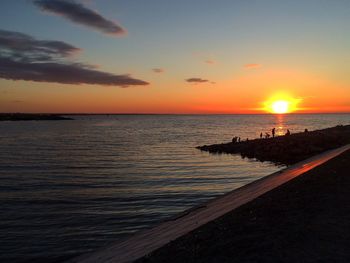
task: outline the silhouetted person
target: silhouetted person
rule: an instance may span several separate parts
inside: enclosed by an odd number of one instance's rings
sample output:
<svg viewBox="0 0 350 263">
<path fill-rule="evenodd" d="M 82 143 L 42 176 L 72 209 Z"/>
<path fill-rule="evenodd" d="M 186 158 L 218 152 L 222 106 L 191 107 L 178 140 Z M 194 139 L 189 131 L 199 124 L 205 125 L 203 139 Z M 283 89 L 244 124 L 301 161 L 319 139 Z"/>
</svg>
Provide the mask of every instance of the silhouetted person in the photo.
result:
<svg viewBox="0 0 350 263">
<path fill-rule="evenodd" d="M 288 136 L 291 134 L 288 128 L 287 131 L 285 135 Z"/>
<path fill-rule="evenodd" d="M 247 137 L 246 141 L 248 142 L 249 140 Z"/>
<path fill-rule="evenodd" d="M 265 137 L 266 139 L 270 137 L 270 134 L 266 132 L 265 135 Z"/>
<path fill-rule="evenodd" d="M 238 142 L 241 142 L 241 138 L 239 136 L 238 138 Z"/>
<path fill-rule="evenodd" d="M 308 131 L 308 129 L 305 129 L 304 132 L 307 133 Z"/>
<path fill-rule="evenodd" d="M 275 128 L 273 128 L 272 131 L 272 136 L 274 139 L 275 135 Z"/>
<path fill-rule="evenodd" d="M 260 134 L 260 139 L 262 139 L 263 135 L 262 131 Z"/>
<path fill-rule="evenodd" d="M 232 138 L 232 143 L 236 143 L 238 138 L 236 136 Z"/>
</svg>

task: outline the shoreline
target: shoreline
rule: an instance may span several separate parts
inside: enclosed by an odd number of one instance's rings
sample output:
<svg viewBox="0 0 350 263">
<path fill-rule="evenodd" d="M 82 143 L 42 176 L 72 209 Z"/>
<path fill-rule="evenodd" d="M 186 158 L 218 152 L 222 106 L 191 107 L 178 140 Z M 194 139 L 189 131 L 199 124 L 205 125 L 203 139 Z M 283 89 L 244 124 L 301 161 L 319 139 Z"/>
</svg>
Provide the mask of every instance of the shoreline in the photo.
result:
<svg viewBox="0 0 350 263">
<path fill-rule="evenodd" d="M 302 262 L 350 262 L 350 252 L 348 248 L 350 238 L 350 195 L 349 191 L 350 183 L 349 169 L 350 157 L 350 149 L 334 158 L 290 181 L 270 191 L 246 204 L 171 242 L 159 249 L 137 260 L 138 263 L 183 262 L 281 262 L 287 263 Z"/>
<path fill-rule="evenodd" d="M 338 155 L 350 149 L 350 144 L 342 147 L 332 150 L 326 152 L 310 158 L 280 171 L 267 176 L 226 194 L 196 208 L 188 210 L 176 217 L 162 223 L 154 228 L 140 232 L 131 237 L 101 249 L 94 253 L 86 255 L 79 256 L 68 261 L 69 262 L 131 262 L 139 259 L 155 251 L 161 251 L 163 246 L 165 246 L 174 240 L 182 238 L 192 231 L 194 231 L 200 227 L 217 219 L 252 201 L 262 195 L 274 189 L 278 189 L 282 185 L 296 177 L 324 163 Z"/>
</svg>

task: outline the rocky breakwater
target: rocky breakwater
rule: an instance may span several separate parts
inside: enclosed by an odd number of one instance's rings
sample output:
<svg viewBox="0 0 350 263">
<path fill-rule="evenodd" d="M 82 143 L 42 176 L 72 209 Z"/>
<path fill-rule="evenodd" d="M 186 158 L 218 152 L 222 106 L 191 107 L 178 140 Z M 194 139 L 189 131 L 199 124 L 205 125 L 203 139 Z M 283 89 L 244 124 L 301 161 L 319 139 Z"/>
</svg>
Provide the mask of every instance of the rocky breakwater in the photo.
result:
<svg viewBox="0 0 350 263">
<path fill-rule="evenodd" d="M 255 158 L 260 161 L 270 161 L 276 164 L 290 165 L 298 162 L 325 151 L 339 147 L 350 143 L 350 125 L 340 125 L 333 127 L 319 130 L 304 132 L 264 139 L 256 139 L 247 141 L 223 143 L 219 144 L 199 146 L 197 148 L 203 151 L 207 151 L 213 153 L 241 154 L 242 157 Z"/>
</svg>

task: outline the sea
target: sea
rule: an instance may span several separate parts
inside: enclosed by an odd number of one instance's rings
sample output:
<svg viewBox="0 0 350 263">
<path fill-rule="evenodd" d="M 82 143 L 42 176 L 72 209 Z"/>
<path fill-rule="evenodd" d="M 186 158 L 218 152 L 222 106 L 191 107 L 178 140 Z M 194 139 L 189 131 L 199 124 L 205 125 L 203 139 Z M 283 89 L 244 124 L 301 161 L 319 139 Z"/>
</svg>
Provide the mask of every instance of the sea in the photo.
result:
<svg viewBox="0 0 350 263">
<path fill-rule="evenodd" d="M 267 175 L 284 168 L 268 162 L 259 162 L 253 159 L 243 159 L 240 155 L 212 154 L 198 150 L 197 146 L 231 141 L 235 135 L 243 140 L 258 138 L 261 133 L 270 132 L 275 126 L 277 135 L 283 135 L 288 128 L 293 133 L 324 128 L 344 124 L 350 124 L 350 114 L 301 114 L 273 115 L 69 115 L 75 120 L 55 121 L 30 121 L 0 122 L 0 262 L 60 262 L 80 254 L 87 253 L 134 234 L 138 231 L 150 228 L 185 210 L 226 193 Z"/>
</svg>

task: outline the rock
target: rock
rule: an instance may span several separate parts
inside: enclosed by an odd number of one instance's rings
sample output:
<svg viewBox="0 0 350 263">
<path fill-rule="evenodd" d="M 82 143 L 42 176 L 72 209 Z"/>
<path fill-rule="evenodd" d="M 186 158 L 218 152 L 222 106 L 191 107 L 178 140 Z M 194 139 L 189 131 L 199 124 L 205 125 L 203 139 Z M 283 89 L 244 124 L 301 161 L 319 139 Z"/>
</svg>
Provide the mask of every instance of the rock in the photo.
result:
<svg viewBox="0 0 350 263">
<path fill-rule="evenodd" d="M 241 154 L 242 157 L 255 158 L 261 161 L 270 161 L 279 165 L 281 164 L 290 165 L 322 152 L 342 146 L 350 143 L 350 125 L 342 126 L 344 125 L 338 126 L 320 130 L 297 133 L 286 136 L 282 136 L 266 139 L 258 139 L 246 141 L 242 141 L 239 143 L 231 143 L 233 142 L 210 145 L 198 146 L 197 149 L 214 153 Z"/>
</svg>

